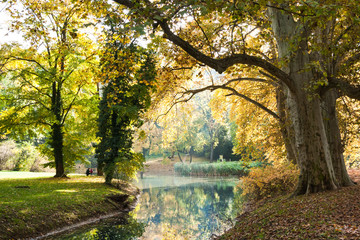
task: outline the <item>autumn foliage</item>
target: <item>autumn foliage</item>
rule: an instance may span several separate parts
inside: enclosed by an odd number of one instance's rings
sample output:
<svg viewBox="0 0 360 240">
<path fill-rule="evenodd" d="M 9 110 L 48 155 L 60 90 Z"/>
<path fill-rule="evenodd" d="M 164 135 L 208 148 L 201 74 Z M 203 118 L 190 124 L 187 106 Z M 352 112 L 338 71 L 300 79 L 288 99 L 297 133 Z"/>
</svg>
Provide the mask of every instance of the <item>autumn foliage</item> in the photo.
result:
<svg viewBox="0 0 360 240">
<path fill-rule="evenodd" d="M 257 201 L 268 198 L 277 196 L 285 193 L 289 193 L 295 189 L 298 179 L 299 171 L 296 166 L 290 163 L 281 163 L 274 165 L 269 165 L 264 168 L 252 168 L 248 175 L 241 178 L 240 185 L 239 183 L 238 188 L 242 189 L 241 197 L 243 201 Z"/>
</svg>

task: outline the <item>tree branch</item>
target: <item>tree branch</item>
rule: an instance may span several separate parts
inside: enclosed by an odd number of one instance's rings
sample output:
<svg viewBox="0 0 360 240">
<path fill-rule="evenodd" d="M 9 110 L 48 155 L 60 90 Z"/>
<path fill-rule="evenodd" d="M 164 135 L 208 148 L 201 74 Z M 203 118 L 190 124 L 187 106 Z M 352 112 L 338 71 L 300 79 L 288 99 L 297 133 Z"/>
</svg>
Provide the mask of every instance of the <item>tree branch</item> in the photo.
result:
<svg viewBox="0 0 360 240">
<path fill-rule="evenodd" d="M 280 119 L 278 115 L 274 112 L 266 107 L 260 103 L 250 98 L 245 95 L 240 93 L 233 88 L 229 87 L 225 85 L 212 85 L 202 88 L 193 90 L 189 90 L 182 95 L 189 94 L 191 94 L 191 98 L 185 100 L 188 101 L 196 94 L 207 90 L 212 91 L 216 90 L 217 89 L 221 89 L 228 90 L 232 92 L 233 93 L 229 95 L 234 95 L 240 97 L 253 104 L 262 109 L 271 115 L 275 118 L 279 120 Z"/>
<path fill-rule="evenodd" d="M 225 86 L 228 85 L 233 82 L 248 81 L 259 82 L 264 83 L 268 83 L 274 86 L 276 86 L 276 84 L 274 84 L 265 79 L 257 78 L 243 78 L 239 77 L 241 78 L 237 78 L 229 80 L 225 83 L 224 84 Z"/>
<path fill-rule="evenodd" d="M 73 105 L 74 104 L 77 97 L 80 91 L 83 86 L 82 84 L 81 86 L 79 86 L 77 93 L 76 92 L 75 96 L 72 101 L 66 109 L 64 109 L 64 111 L 61 124 L 62 125 L 64 124 L 68 114 L 70 111 Z"/>
<path fill-rule="evenodd" d="M 9 59 L 11 59 L 21 61 L 31 62 L 36 64 L 38 66 L 43 70 L 51 75 L 52 75 L 51 72 L 50 72 L 41 64 L 37 61 L 33 59 L 28 59 L 14 56 L 10 56 Z"/>
<path fill-rule="evenodd" d="M 280 69 L 269 62 L 261 58 L 256 56 L 252 56 L 245 54 L 235 54 L 231 56 L 216 59 L 208 56 L 196 49 L 188 42 L 184 40 L 177 35 L 172 32 L 166 20 L 161 14 L 158 9 L 154 8 L 150 10 L 154 13 L 148 18 L 158 23 L 164 33 L 164 37 L 173 43 L 181 48 L 191 56 L 200 62 L 204 63 L 218 72 L 222 73 L 228 68 L 236 64 L 243 64 L 247 65 L 260 67 L 286 84 L 289 89 L 293 92 L 295 92 L 295 88 L 289 75 Z M 123 0 L 113 0 L 122 5 L 132 9 L 139 5 L 139 1 Z M 137 8 L 140 12 L 142 9 Z"/>
<path fill-rule="evenodd" d="M 333 77 L 328 77 L 329 84 L 328 88 L 335 88 L 339 89 L 342 93 L 350 98 L 360 100 L 360 85 L 355 86 L 343 80 Z"/>
</svg>

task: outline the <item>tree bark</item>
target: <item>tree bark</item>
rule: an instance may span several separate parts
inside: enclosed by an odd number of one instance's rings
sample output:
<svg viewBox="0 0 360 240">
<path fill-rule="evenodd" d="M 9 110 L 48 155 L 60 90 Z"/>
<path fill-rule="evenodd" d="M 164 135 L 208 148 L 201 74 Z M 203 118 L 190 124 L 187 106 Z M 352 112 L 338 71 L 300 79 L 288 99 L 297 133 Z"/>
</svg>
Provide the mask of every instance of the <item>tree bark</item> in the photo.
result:
<svg viewBox="0 0 360 240">
<path fill-rule="evenodd" d="M 111 137 L 112 141 L 111 146 L 110 153 L 105 159 L 104 163 L 105 183 L 111 185 L 111 182 L 114 176 L 116 166 L 115 164 L 115 160 L 118 156 L 119 148 L 116 140 L 120 135 L 120 127 L 117 121 L 118 121 L 118 114 L 114 111 L 112 111 L 111 118 Z"/>
<path fill-rule="evenodd" d="M 286 98 L 283 92 L 284 86 L 277 88 L 277 94 L 276 92 L 277 97 L 276 102 L 277 100 L 277 108 L 279 117 L 279 121 L 280 129 L 282 137 L 285 147 L 288 161 L 296 165 L 298 164 L 298 158 L 297 160 L 296 149 L 295 147 L 293 129 L 291 123 L 287 120 L 288 118 L 286 112 L 286 103 L 285 105 Z"/>
<path fill-rule="evenodd" d="M 303 26 L 297 22 L 295 22 L 290 14 L 283 13 L 276 9 L 269 9 L 269 14 L 272 20 L 272 28 L 275 35 L 278 47 L 279 58 L 289 62 L 284 65 L 282 70 L 288 74 L 293 83 L 294 89 L 292 90 L 284 88 L 284 92 L 288 109 L 288 113 L 294 132 L 294 140 L 296 151 L 296 157 L 300 170 L 298 186 L 294 194 L 296 195 L 313 193 L 325 190 L 331 190 L 336 189 L 339 185 L 335 175 L 331 154 L 323 119 L 319 97 L 310 87 L 312 82 L 316 77 L 310 70 L 306 70 L 310 62 L 310 58 L 305 41 L 299 41 L 297 51 L 292 50 L 291 42 L 294 36 L 302 35 Z"/>
<path fill-rule="evenodd" d="M 64 166 L 63 151 L 63 139 L 62 126 L 58 124 L 54 124 L 52 127 L 52 145 L 55 161 L 56 174 L 55 177 L 66 177 Z"/>
<path fill-rule="evenodd" d="M 54 158 L 55 162 L 56 173 L 54 177 L 66 177 L 64 166 L 63 151 L 63 135 L 62 126 L 61 119 L 62 121 L 61 114 L 61 93 L 60 88 L 61 90 L 60 83 L 53 82 L 52 97 L 52 110 L 56 120 L 54 124 L 52 126 L 51 141 L 51 145 L 53 149 Z"/>
<path fill-rule="evenodd" d="M 336 110 L 336 99 L 338 98 L 338 94 L 336 90 L 332 89 L 324 94 L 322 98 L 322 104 L 324 123 L 330 148 L 330 149 L 335 175 L 338 182 L 338 185 L 342 187 L 355 185 L 354 183 L 350 178 L 347 172 L 344 160 L 343 154 L 344 150 L 341 137 L 338 121 Z"/>
</svg>

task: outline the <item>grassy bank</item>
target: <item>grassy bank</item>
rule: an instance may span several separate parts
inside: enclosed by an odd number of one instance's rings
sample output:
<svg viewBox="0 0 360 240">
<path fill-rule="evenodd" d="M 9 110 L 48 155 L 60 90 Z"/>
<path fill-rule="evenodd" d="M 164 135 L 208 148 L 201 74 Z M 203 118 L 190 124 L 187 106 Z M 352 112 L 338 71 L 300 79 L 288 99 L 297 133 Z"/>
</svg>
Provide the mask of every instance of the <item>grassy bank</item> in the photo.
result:
<svg viewBox="0 0 360 240">
<path fill-rule="evenodd" d="M 246 213 L 238 217 L 236 225 L 219 239 L 281 239 L 360 239 L 360 202 L 360 185 L 345 188 L 335 191 L 324 192 L 307 196 L 302 196 L 291 198 L 288 195 L 273 199 L 256 208 L 251 212 Z"/>
<path fill-rule="evenodd" d="M 98 177 L 72 177 L 68 179 L 41 178 L 35 179 L 0 179 L 0 239 L 15 239 L 38 236 L 58 228 L 76 223 L 86 219 L 96 217 L 119 209 L 120 206 L 105 197 L 109 195 L 123 194 L 124 192 L 116 188 L 104 184 L 102 178 Z"/>
<path fill-rule="evenodd" d="M 239 176 L 243 176 L 247 174 L 251 168 L 260 166 L 264 163 L 260 162 L 249 162 L 235 161 L 234 162 L 230 162 L 198 163 L 193 163 L 189 164 L 177 163 L 174 166 L 175 173 L 185 176 L 229 176 L 234 175 Z"/>
</svg>

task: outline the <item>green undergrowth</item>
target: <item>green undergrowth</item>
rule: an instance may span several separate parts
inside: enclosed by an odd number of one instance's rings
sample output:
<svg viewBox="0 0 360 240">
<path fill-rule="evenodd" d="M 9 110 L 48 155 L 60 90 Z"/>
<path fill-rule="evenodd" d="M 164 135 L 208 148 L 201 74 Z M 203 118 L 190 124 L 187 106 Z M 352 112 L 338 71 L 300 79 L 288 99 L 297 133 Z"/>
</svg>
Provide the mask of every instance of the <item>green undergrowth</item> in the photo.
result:
<svg viewBox="0 0 360 240">
<path fill-rule="evenodd" d="M 45 178 L 31 179 L 6 179 L 0 180 L 0 239 L 16 239 L 37 236 L 63 226 L 71 225 L 82 220 L 108 213 L 117 209 L 112 202 L 106 200 L 106 196 L 123 193 L 122 191 L 114 187 L 104 184 L 103 178 L 97 177 L 74 177 L 66 179 Z"/>
<path fill-rule="evenodd" d="M 319 193 L 306 196 L 290 197 L 290 195 L 283 196 L 268 200 L 264 203 L 260 203 L 251 211 L 238 216 L 236 225 L 218 239 L 224 240 L 225 239 L 325 239 L 360 239 L 360 220 L 358 216 L 360 215 L 360 186 L 353 186 L 351 187 L 343 188 L 339 190 Z"/>
<path fill-rule="evenodd" d="M 265 164 L 262 162 L 251 162 L 236 161 L 232 162 L 225 162 L 203 163 L 193 163 L 189 164 L 177 163 L 173 166 L 176 173 L 184 176 L 232 176 L 230 175 L 242 176 L 247 175 L 251 168 L 263 166 Z"/>
</svg>

